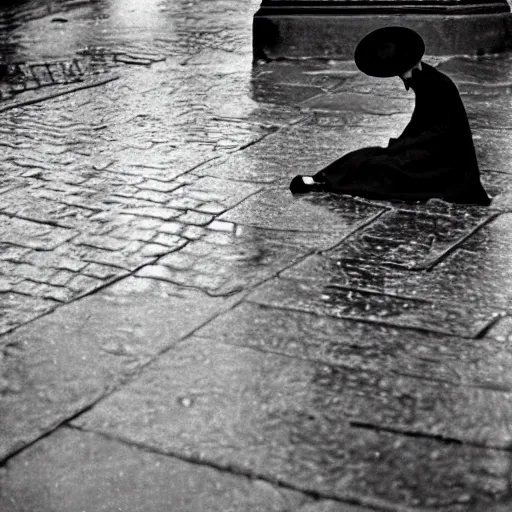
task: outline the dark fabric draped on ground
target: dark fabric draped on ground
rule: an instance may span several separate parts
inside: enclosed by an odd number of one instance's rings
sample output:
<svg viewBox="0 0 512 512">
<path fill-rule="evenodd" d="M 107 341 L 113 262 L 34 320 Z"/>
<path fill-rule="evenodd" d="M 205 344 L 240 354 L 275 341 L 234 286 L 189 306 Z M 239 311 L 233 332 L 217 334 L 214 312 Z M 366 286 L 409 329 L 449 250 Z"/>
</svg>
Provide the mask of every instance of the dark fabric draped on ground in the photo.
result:
<svg viewBox="0 0 512 512">
<path fill-rule="evenodd" d="M 388 147 L 367 147 L 348 153 L 315 175 L 315 181 L 323 182 L 328 191 L 371 198 L 412 201 L 419 201 L 438 198 L 457 203 L 488 205 L 490 200 L 482 186 L 472 137 L 465 109 L 456 86 L 448 77 L 431 66 L 423 63 L 422 70 L 415 70 L 408 83 L 416 94 L 416 104 L 411 120 L 401 135 L 396 139 L 390 139 Z"/>
</svg>

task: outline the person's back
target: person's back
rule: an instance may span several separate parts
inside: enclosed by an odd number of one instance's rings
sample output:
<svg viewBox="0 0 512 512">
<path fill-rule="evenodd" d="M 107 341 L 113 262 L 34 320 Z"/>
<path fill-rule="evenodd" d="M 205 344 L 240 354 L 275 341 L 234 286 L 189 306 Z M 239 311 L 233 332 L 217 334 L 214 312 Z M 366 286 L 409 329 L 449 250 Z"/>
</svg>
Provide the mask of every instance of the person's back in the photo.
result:
<svg viewBox="0 0 512 512">
<path fill-rule="evenodd" d="M 477 160 L 467 115 L 457 87 L 450 78 L 429 65 L 422 62 L 421 69 L 414 70 L 411 78 L 407 81 L 406 86 L 412 88 L 416 96 L 415 108 L 410 122 L 398 138 L 389 143 L 388 149 L 391 156 L 402 157 L 403 162 L 411 164 L 410 173 L 424 173 L 426 179 L 435 172 L 439 177 L 437 189 L 440 197 L 449 201 L 467 203 L 467 202 L 488 205 L 490 201 L 481 184 Z M 407 150 L 414 150 L 417 159 L 407 157 Z M 423 158 L 419 157 L 419 151 L 423 151 Z"/>
</svg>

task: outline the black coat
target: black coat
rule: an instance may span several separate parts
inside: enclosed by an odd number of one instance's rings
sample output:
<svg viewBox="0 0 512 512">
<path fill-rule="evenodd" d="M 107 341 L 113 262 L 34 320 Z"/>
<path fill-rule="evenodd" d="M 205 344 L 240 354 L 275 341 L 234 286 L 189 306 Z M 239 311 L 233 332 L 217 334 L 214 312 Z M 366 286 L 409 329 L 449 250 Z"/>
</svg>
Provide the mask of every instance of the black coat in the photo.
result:
<svg viewBox="0 0 512 512">
<path fill-rule="evenodd" d="M 448 77 L 431 66 L 422 63 L 422 70 L 414 70 L 411 84 L 417 99 L 411 120 L 401 135 L 396 139 L 391 139 L 387 148 L 377 147 L 363 148 L 347 154 L 315 175 L 315 180 L 324 182 L 327 189 L 334 192 L 373 198 L 419 201 L 431 198 L 441 198 L 448 201 L 460 203 L 488 205 L 490 200 L 482 186 L 472 137 L 465 109 L 456 86 Z"/>
</svg>

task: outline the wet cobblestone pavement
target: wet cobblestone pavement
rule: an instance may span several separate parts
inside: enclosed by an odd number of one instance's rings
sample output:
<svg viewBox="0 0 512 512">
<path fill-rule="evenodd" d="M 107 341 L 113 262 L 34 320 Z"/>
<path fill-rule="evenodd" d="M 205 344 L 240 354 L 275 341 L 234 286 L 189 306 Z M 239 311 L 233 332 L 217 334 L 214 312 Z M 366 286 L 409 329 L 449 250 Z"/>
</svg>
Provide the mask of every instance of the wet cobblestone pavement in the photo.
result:
<svg viewBox="0 0 512 512">
<path fill-rule="evenodd" d="M 351 62 L 251 62 L 251 17 L 259 2 L 208 1 L 88 2 L 61 0 L 44 8 L 31 0 L 2 10 L 0 46 L 6 60 L 0 67 L 1 164 L 0 188 L 0 510 L 7 512 L 140 511 L 221 511 L 338 512 L 411 511 L 470 512 L 508 510 L 511 505 L 512 445 L 512 275 L 510 267 L 512 239 L 512 55 L 437 58 L 429 60 L 455 79 L 466 103 L 485 186 L 493 198 L 490 208 L 455 205 L 436 200 L 423 204 L 395 203 L 321 194 L 292 198 L 287 187 L 292 175 L 316 171 L 343 153 L 365 145 L 384 144 L 403 129 L 412 112 L 413 100 L 397 80 L 374 80 L 359 74 Z"/>
</svg>

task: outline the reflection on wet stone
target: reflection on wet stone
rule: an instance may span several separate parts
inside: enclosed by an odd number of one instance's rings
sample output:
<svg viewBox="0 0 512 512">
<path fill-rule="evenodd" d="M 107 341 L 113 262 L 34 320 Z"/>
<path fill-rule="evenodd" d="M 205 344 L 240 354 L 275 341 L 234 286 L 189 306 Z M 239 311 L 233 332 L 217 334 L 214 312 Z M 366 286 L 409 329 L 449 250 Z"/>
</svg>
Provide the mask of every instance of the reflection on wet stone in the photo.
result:
<svg viewBox="0 0 512 512">
<path fill-rule="evenodd" d="M 107 394 L 158 354 L 165 350 L 205 322 L 233 304 L 229 298 L 211 298 L 201 292 L 153 280 L 127 278 L 102 292 L 61 308 L 55 312 L 2 338 L 2 372 L 0 380 L 0 459 L 4 458 L 48 432 Z M 37 304 L 26 301 L 36 310 Z M 148 316 L 153 320 L 149 323 L 145 321 Z M 170 316 L 174 322 L 167 322 Z"/>
<path fill-rule="evenodd" d="M 20 510 L 12 508 L 12 503 L 22 502 L 24 507 L 41 512 L 65 512 L 94 509 L 100 510 L 106 502 L 112 510 L 142 510 L 153 512 L 165 510 L 171 503 L 174 509 L 219 512 L 234 510 L 250 512 L 287 512 L 291 507 L 297 511 L 303 503 L 314 502 L 300 493 L 277 487 L 261 480 L 254 480 L 158 454 L 152 453 L 92 434 L 82 433 L 65 428 L 44 439 L 41 444 L 24 452 L 23 456 L 10 462 L 4 474 L 0 475 L 1 494 L 0 507 L 5 511 Z M 48 459 L 59 461 L 56 465 L 48 469 Z M 54 485 L 65 480 L 66 485 Z"/>
<path fill-rule="evenodd" d="M 24 221 L 6 220 L 14 215 L 36 222 L 38 240 L 32 244 L 30 237 L 21 241 L 15 233 L 6 239 L 9 243 L 28 245 L 35 250 L 54 250 L 75 262 L 105 266 L 102 270 L 89 268 L 87 275 L 73 275 L 66 283 L 54 281 L 57 270 L 42 263 L 20 268 L 17 274 L 24 280 L 8 287 L 10 291 L 66 302 L 103 284 L 110 278 L 120 277 L 125 270 L 132 270 L 199 237 L 198 228 L 208 223 L 217 215 L 257 190 L 252 185 L 236 186 L 229 182 L 207 178 L 192 187 L 193 177 L 182 179 L 184 173 L 222 154 L 223 148 L 232 149 L 256 140 L 269 131 L 256 123 L 215 119 L 209 111 L 190 116 L 190 96 L 195 94 L 199 103 L 216 109 L 207 81 L 193 79 L 170 60 L 168 73 L 178 75 L 170 84 L 158 68 L 137 68 L 113 88 L 105 87 L 100 95 L 85 91 L 55 99 L 47 109 L 36 105 L 5 113 L 6 122 L 2 130 L 5 152 L 6 179 L 1 182 L 2 202 L 0 209 L 9 216 L 4 221 L 20 227 Z M 30 315 L 11 313 L 6 302 L 4 315 L 0 321 L 2 331 L 15 327 L 14 318 L 30 319 Z M 254 105 L 242 100 L 237 114 L 246 119 Z M 37 286 L 28 281 L 34 274 L 32 270 L 40 270 Z M 49 229 L 52 233 L 46 244 L 42 244 L 43 233 Z M 105 51 L 96 61 L 108 60 L 112 55 Z M 174 222 L 178 225 L 171 234 L 166 232 L 168 225 Z M 59 236 L 59 230 L 69 235 L 69 241 Z M 203 133 L 204 122 L 208 123 L 208 130 Z M 147 221 L 158 221 L 148 228 Z M 26 295 L 27 309 L 31 299 Z M 121 270 L 106 272 L 111 267 Z"/>
<path fill-rule="evenodd" d="M 439 70 L 447 74 L 458 83 L 469 82 L 475 84 L 485 84 L 496 87 L 505 84 L 512 85 L 512 74 L 510 68 L 510 53 L 503 53 L 496 55 L 489 59 L 476 58 L 472 57 L 459 57 L 450 59 L 446 62 L 442 63 L 438 66 Z"/>
<path fill-rule="evenodd" d="M 74 58 L 66 60 L 52 60 L 41 62 L 11 62 L 7 65 L 6 72 L 0 78 L 0 99 L 4 100 L 12 97 L 17 94 L 27 91 L 60 84 L 70 84 L 90 79 L 95 75 L 106 73 L 122 64 L 147 66 L 165 60 L 163 56 L 147 54 L 142 58 L 140 55 L 117 51 L 110 51 L 100 47 L 89 47 L 78 51 Z"/>
<path fill-rule="evenodd" d="M 3 156 L 0 183 L 0 334 L 0 440 L 0 509 L 10 512 L 33 507 L 45 511 L 114 508 L 177 509 L 300 512 L 440 511 L 455 512 L 508 511 L 510 488 L 511 299 L 510 136 L 511 56 L 441 58 L 433 62 L 455 79 L 468 111 L 485 186 L 495 198 L 490 209 L 431 200 L 424 204 L 376 201 L 319 193 L 292 198 L 287 185 L 294 174 L 310 174 L 359 146 L 384 145 L 404 128 L 414 103 L 399 80 L 368 79 L 350 62 L 315 61 L 251 63 L 251 15 L 261 3 L 191 0 L 132 2 L 58 0 L 50 12 L 34 0 L 0 7 L 0 49 L 7 60 L 0 88 L 16 96 L 6 101 L 0 133 Z M 117 80 L 79 91 L 75 80 L 97 85 L 114 71 Z M 74 417 L 71 428 L 58 426 Z M 11 498 L 23 497 L 15 509 Z"/>
<path fill-rule="evenodd" d="M 304 123 L 269 135 L 259 143 L 247 148 L 244 152 L 249 156 L 273 161 L 278 153 L 285 161 L 291 157 L 300 160 L 307 159 L 311 166 L 310 171 L 324 167 L 347 152 L 351 151 L 363 146 L 378 145 L 387 145 L 389 138 L 389 132 L 372 130 L 373 133 L 352 127 L 342 126 L 319 128 L 317 123 L 313 119 L 309 119 Z"/>
<path fill-rule="evenodd" d="M 202 239 L 190 243 L 180 251 L 169 254 L 160 259 L 157 265 L 144 267 L 137 275 L 194 287 L 213 295 L 228 295 L 240 292 L 269 278 L 304 255 L 320 247 L 326 247 L 332 244 L 333 237 L 324 233 L 314 234 L 310 233 L 304 234 L 285 231 L 273 231 L 245 226 L 236 227 L 229 222 L 215 221 L 205 229 Z"/>
<path fill-rule="evenodd" d="M 475 337 L 494 321 L 496 314 L 492 309 L 472 307 L 436 300 L 428 300 L 411 296 L 382 295 L 382 289 L 378 292 L 353 289 L 344 286 L 340 287 L 336 282 L 337 276 L 335 270 L 331 281 L 312 280 L 276 279 L 260 287 L 249 296 L 249 300 L 265 305 L 288 308 L 294 310 L 310 312 L 318 314 L 400 327 L 408 327 L 446 334 L 453 334 L 469 337 Z"/>
<path fill-rule="evenodd" d="M 268 85 L 275 87 L 282 85 L 297 85 L 321 88 L 322 91 L 330 90 L 341 84 L 348 78 L 356 74 L 355 67 L 352 63 L 331 61 L 327 62 L 311 60 L 303 62 L 301 66 L 298 66 L 292 61 L 281 60 L 283 61 L 271 61 L 261 65 L 254 66 L 252 72 L 253 84 L 255 88 Z"/>
<path fill-rule="evenodd" d="M 401 261 L 400 243 L 390 244 L 388 252 L 375 250 L 376 256 L 368 257 L 367 247 L 357 240 L 365 233 L 355 235 L 356 243 L 351 245 L 351 238 L 339 247 L 320 256 L 313 256 L 281 274 L 286 279 L 257 290 L 255 298 L 258 302 L 288 304 L 293 308 L 324 312 L 336 316 L 346 316 L 407 326 L 410 313 L 414 311 L 411 326 L 467 336 L 475 336 L 481 333 L 510 307 L 509 262 L 510 214 L 504 214 L 482 227 L 450 253 L 446 255 L 430 272 L 418 271 L 398 267 L 394 264 Z M 378 239 L 363 240 L 370 247 L 384 247 Z M 370 291 L 368 306 L 356 298 Z M 381 265 L 390 255 L 393 266 Z M 284 288 L 294 295 L 286 298 Z M 407 254 L 407 244 L 402 254 Z M 417 317 L 416 311 L 423 312 Z"/>
<path fill-rule="evenodd" d="M 244 303 L 216 319 L 198 331 L 197 336 L 220 341 L 226 343 L 325 363 L 356 372 L 371 372 L 388 377 L 404 376 L 459 385 L 499 390 L 512 391 L 512 351 L 507 344 L 512 328 L 510 319 L 499 324 L 486 335 L 497 340 L 490 344 L 488 340 L 472 340 L 451 336 L 442 336 L 436 333 L 422 332 L 408 328 L 399 328 L 363 322 L 339 319 L 296 311 L 271 308 L 253 303 Z"/>
<path fill-rule="evenodd" d="M 346 241 L 339 247 L 324 253 L 328 257 L 339 260 L 346 259 L 359 259 L 376 264 L 385 264 L 394 265 L 409 269 L 420 269 L 431 268 L 450 251 L 454 249 L 483 224 L 492 218 L 485 210 L 479 215 L 461 217 L 434 215 L 427 213 L 399 211 L 393 211 L 385 213 L 373 223 Z"/>
<path fill-rule="evenodd" d="M 376 218 L 386 210 L 382 206 L 360 203 L 350 198 L 336 198 L 323 195 L 319 197 L 312 196 L 298 199 L 293 197 L 285 187 L 267 189 L 251 197 L 236 207 L 222 215 L 219 219 L 242 224 L 276 230 L 285 230 L 301 232 L 320 232 L 330 236 L 333 243 L 340 240 Z M 325 248 L 319 245 L 319 249 Z"/>
<path fill-rule="evenodd" d="M 512 115 L 507 107 L 510 105 L 510 94 L 495 97 L 486 95 L 472 96 L 471 100 L 466 107 L 469 123 L 477 129 L 499 129 L 508 130 L 512 129 Z M 512 87 L 511 81 L 510 87 Z"/>
<path fill-rule="evenodd" d="M 271 183 L 286 177 L 292 178 L 293 174 L 297 172 L 296 162 L 290 162 L 288 167 L 282 162 L 279 163 L 247 156 L 245 151 L 230 155 L 227 159 L 215 160 L 193 171 L 195 175 L 204 176 L 212 176 L 237 181 L 245 181 L 253 183 Z"/>
<path fill-rule="evenodd" d="M 404 505 L 433 508 L 442 511 L 480 510 L 509 493 L 510 458 L 507 452 L 482 449 L 468 445 L 443 442 L 434 438 L 416 438 L 351 426 L 345 411 L 351 392 L 355 405 L 364 398 L 357 393 L 356 382 L 370 377 L 353 373 L 344 374 L 330 366 L 209 342 L 191 341 L 161 358 L 158 362 L 147 369 L 143 376 L 73 422 L 76 427 L 104 433 L 191 460 L 208 461 L 216 466 L 279 480 L 295 487 L 382 508 Z M 372 390 L 372 401 L 385 405 L 386 386 Z M 182 407 L 177 399 L 181 396 L 193 397 L 195 403 L 189 408 Z M 429 415 L 437 412 L 424 402 Z"/>
</svg>

